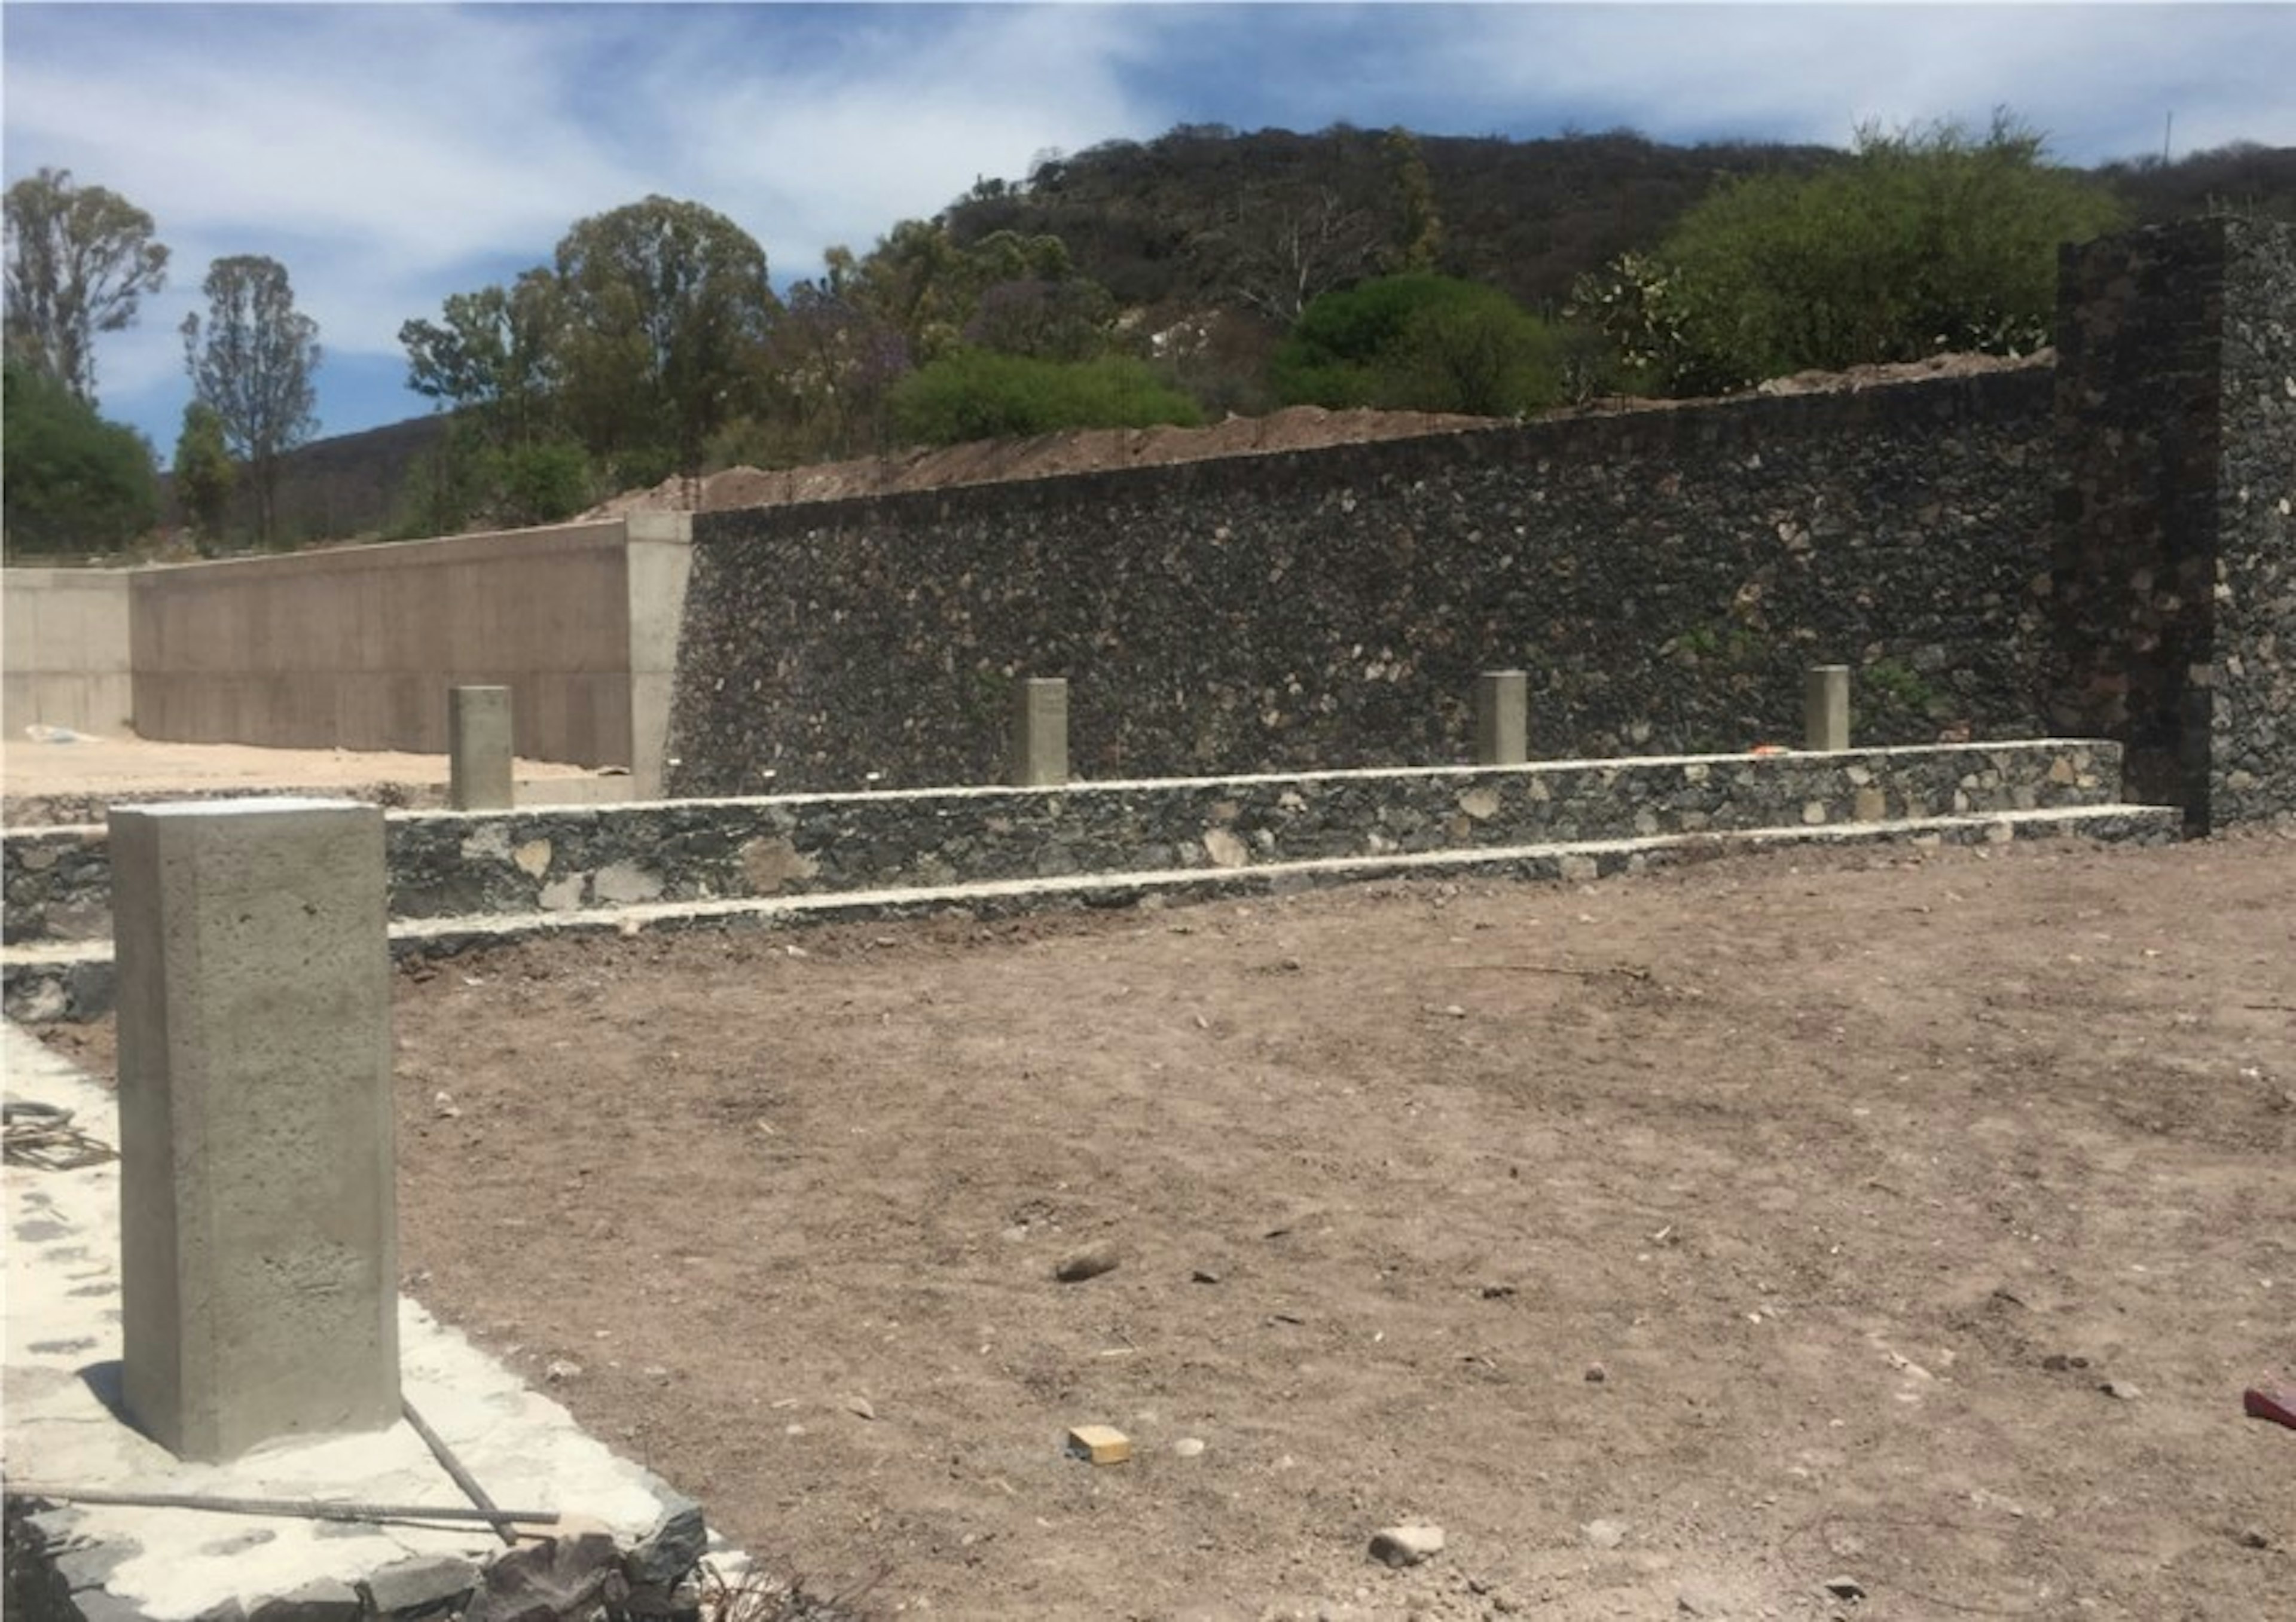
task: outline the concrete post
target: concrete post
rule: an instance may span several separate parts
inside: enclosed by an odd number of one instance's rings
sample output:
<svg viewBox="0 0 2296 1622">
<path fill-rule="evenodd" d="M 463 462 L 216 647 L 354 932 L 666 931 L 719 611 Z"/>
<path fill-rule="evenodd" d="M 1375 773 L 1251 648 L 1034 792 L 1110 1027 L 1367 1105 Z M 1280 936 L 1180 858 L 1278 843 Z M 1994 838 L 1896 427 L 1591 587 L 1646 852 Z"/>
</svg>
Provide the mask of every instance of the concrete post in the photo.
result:
<svg viewBox="0 0 2296 1622">
<path fill-rule="evenodd" d="M 267 798 L 115 807 L 109 815 L 115 928 L 121 1175 L 123 1392 L 129 1415 L 152 1438 L 188 1461 L 223 1462 L 276 1437 L 386 1429 L 399 1418 L 393 1127 L 383 816 L 379 807 L 348 801 Z"/>
<path fill-rule="evenodd" d="M 512 690 L 502 686 L 456 686 L 449 692 L 449 805 L 458 810 L 509 809 L 514 804 Z"/>
<path fill-rule="evenodd" d="M 1022 787 L 1057 785 L 1068 781 L 1068 684 L 1064 678 L 1025 678 L 1017 684 L 1011 767 L 1013 783 Z"/>
<path fill-rule="evenodd" d="M 1483 766 L 1521 765 L 1528 759 L 1527 712 L 1527 675 L 1520 669 L 1483 672 L 1477 676 L 1475 693 L 1476 765 Z"/>
<path fill-rule="evenodd" d="M 1843 751 L 1850 747 L 1849 670 L 1846 665 L 1813 666 L 1807 669 L 1805 694 L 1805 749 L 1811 751 Z"/>
</svg>

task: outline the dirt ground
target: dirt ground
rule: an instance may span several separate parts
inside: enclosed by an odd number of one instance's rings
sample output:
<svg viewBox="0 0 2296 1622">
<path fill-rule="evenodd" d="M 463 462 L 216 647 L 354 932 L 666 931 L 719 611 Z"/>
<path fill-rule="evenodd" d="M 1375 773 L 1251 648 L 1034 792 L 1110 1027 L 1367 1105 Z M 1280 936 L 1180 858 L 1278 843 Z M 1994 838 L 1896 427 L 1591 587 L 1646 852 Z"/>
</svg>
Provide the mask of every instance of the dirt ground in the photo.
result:
<svg viewBox="0 0 2296 1622">
<path fill-rule="evenodd" d="M 129 735 L 74 736 L 63 742 L 17 737 L 0 746 L 0 782 L 4 784 L 5 821 L 12 826 L 102 819 L 102 807 L 109 799 L 180 793 L 207 795 L 252 790 L 294 789 L 345 794 L 395 805 L 442 805 L 449 773 L 446 755 L 153 741 Z M 519 759 L 513 775 L 521 783 L 589 779 L 599 774 L 585 766 Z"/>
<path fill-rule="evenodd" d="M 864 1592 L 873 1611 L 986 1618 L 2256 1618 L 2296 1616 L 2296 1433 L 2242 1416 L 2241 1389 L 2296 1359 L 2296 841 L 2255 835 L 2150 850 L 2083 846 L 1749 855 L 1593 886 L 1428 882 L 991 924 L 958 921 L 527 945 L 410 969 L 398 990 L 403 1266 L 410 1290 L 561 1397 L 595 1431 L 704 1500 L 716 1524 L 819 1592 Z M 1398 1521 L 1439 1524 L 1448 1546 L 1424 1567 L 1391 1572 L 1365 1556 L 1372 1533 Z M 1062 1455 L 1069 1426 L 1127 1431 L 1134 1460 L 1100 1468 Z M 1056 1264 L 1101 1244 L 1119 1265 L 1083 1282 L 1057 1282 Z M 57 1038 L 102 1067 L 111 1037 L 101 1027 Z"/>
</svg>

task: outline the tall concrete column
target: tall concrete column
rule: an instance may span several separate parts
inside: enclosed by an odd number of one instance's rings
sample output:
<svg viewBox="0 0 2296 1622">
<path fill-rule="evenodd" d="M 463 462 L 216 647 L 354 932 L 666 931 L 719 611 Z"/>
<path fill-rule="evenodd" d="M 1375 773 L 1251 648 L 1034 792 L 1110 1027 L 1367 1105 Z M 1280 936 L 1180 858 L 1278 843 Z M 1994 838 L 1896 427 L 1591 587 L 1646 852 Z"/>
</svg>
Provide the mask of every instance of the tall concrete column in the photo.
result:
<svg viewBox="0 0 2296 1622">
<path fill-rule="evenodd" d="M 1476 764 L 1482 766 L 1521 765 L 1528 759 L 1527 700 L 1527 674 L 1520 669 L 1483 672 L 1477 676 L 1475 693 Z"/>
<path fill-rule="evenodd" d="M 457 810 L 511 809 L 513 803 L 513 723 L 511 689 L 504 686 L 455 686 L 449 692 L 449 804 Z"/>
<path fill-rule="evenodd" d="M 1013 784 L 1024 787 L 1058 785 L 1068 781 L 1068 684 L 1063 678 L 1025 678 L 1017 684 L 1011 765 Z"/>
<path fill-rule="evenodd" d="M 1844 665 L 1808 667 L 1805 676 L 1805 749 L 1813 751 L 1844 751 L 1850 747 L 1849 669 Z"/>
<path fill-rule="evenodd" d="M 383 820 L 380 808 L 348 801 L 264 799 L 114 807 L 110 815 L 118 1005 L 125 1405 L 138 1427 L 184 1459 L 221 1462 L 277 1437 L 386 1429 L 399 1417 L 393 1126 Z"/>
</svg>

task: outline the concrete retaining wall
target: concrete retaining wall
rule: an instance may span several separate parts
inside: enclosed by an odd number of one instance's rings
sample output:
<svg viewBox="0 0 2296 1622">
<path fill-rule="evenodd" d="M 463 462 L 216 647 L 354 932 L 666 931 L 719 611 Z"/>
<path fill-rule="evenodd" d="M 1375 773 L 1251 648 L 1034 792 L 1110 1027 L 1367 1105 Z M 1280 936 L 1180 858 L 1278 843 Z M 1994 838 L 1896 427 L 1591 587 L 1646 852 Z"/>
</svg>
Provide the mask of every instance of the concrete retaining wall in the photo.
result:
<svg viewBox="0 0 2296 1622">
<path fill-rule="evenodd" d="M 117 569 L 8 569 L 0 601 L 4 606 L 4 702 L 0 702 L 6 741 L 12 748 L 23 740 L 26 727 L 37 724 L 64 727 L 103 737 L 127 732 L 133 711 L 129 574 Z"/>
<path fill-rule="evenodd" d="M 512 688 L 518 752 L 528 758 L 630 768 L 639 794 L 659 793 L 690 546 L 687 515 L 650 512 L 616 520 L 525 531 L 120 571 L 9 570 L 6 577 L 8 728 L 41 719 L 105 733 L 127 727 L 152 740 L 444 753 L 447 689 L 463 684 Z"/>
<path fill-rule="evenodd" d="M 767 897 L 1106 872 L 1232 869 L 1331 857 L 1374 856 L 2111 804 L 2118 801 L 2122 758 L 2117 745 L 2045 741 L 1980 746 L 1935 746 L 1810 755 L 1686 757 L 1480 768 L 1384 771 L 695 801 L 485 813 L 398 812 L 386 822 L 392 916 L 403 919 L 562 912 L 661 901 Z M 109 856 L 100 828 L 34 831 L 0 851 L 11 940 L 99 939 L 109 932 Z"/>
</svg>

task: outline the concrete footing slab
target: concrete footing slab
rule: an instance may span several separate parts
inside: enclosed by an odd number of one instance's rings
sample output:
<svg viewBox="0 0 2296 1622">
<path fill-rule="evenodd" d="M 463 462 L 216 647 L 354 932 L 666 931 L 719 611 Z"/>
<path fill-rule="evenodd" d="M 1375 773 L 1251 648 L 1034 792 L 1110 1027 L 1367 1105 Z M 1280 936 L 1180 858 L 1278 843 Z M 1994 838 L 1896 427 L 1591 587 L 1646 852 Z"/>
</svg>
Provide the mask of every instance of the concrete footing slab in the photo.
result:
<svg viewBox="0 0 2296 1622">
<path fill-rule="evenodd" d="M 486 1521 L 350 1521 L 69 1502 L 68 1491 L 450 1508 L 467 1512 L 472 1505 L 410 1423 L 369 1434 L 272 1443 L 226 1463 L 186 1463 L 145 1437 L 121 1416 L 120 1165 L 105 1160 L 63 1170 L 11 1166 L 5 1181 L 4 1429 L 12 1594 L 35 1622 L 263 1618 L 263 1622 L 353 1622 L 360 1617 L 411 1617 L 459 1607 L 504 1544 Z M 562 1406 L 537 1393 L 414 1301 L 398 1300 L 402 1386 L 407 1400 L 500 1509 L 553 1512 L 568 1519 L 537 1532 L 603 1531 L 634 1546 L 667 1517 L 693 1507 L 668 1485 L 584 1432 Z M 72 1111 L 71 1126 L 103 1145 L 119 1143 L 113 1095 L 13 1024 L 0 1028 L 8 1100 Z M 744 1566 L 737 1552 L 718 1543 L 710 1562 L 730 1579 Z"/>
</svg>

